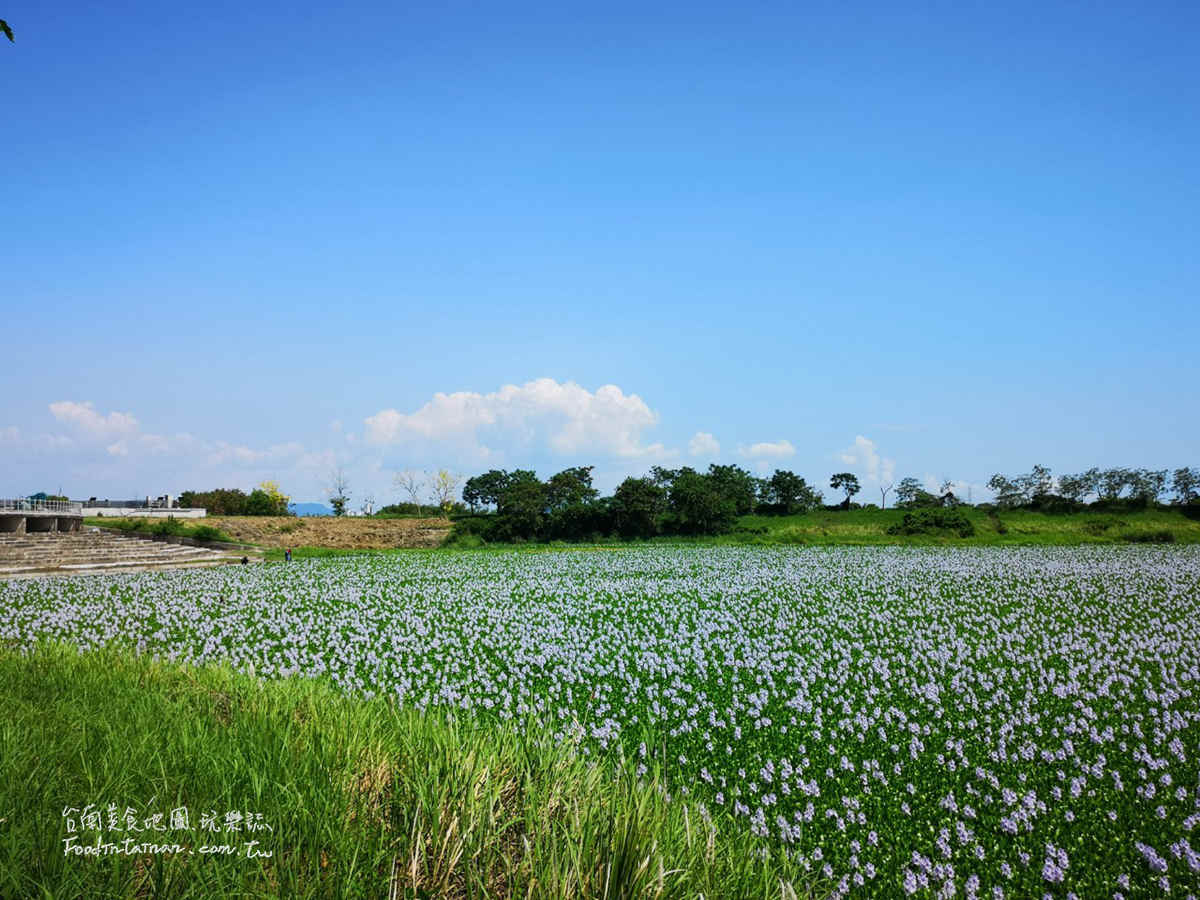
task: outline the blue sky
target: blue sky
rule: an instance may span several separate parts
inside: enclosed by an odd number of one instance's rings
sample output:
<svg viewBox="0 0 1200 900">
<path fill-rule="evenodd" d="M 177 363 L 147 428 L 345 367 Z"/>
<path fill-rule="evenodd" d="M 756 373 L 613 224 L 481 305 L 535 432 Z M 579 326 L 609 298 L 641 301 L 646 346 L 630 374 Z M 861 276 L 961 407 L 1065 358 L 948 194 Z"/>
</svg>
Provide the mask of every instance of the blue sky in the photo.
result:
<svg viewBox="0 0 1200 900">
<path fill-rule="evenodd" d="M 1196 345 L 1200 275 L 1200 64 L 1194 51 L 1200 8 L 1183 3 L 692 4 L 354 4 L 312 11 L 285 4 L 8 3 L 0 11 L 17 37 L 2 46 L 4 203 L 0 207 L 0 300 L 6 341 L 0 377 L 0 496 L 61 488 L 74 497 L 140 495 L 277 481 L 298 500 L 322 499 L 333 467 L 345 467 L 353 499 L 392 500 L 395 470 L 445 467 L 470 475 L 494 466 L 552 472 L 590 463 L 603 490 L 658 463 L 789 468 L 825 486 L 832 471 L 856 470 L 869 490 L 890 473 L 981 485 L 993 473 L 1119 465 L 1165 468 L 1200 464 Z"/>
</svg>

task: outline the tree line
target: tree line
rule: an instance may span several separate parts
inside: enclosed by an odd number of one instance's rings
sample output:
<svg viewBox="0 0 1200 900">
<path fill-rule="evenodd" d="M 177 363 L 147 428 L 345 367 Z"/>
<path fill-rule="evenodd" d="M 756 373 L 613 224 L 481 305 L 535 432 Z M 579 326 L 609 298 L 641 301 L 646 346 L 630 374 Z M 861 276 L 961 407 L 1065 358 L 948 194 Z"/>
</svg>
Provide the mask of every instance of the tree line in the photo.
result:
<svg viewBox="0 0 1200 900">
<path fill-rule="evenodd" d="M 1007 508 L 1030 508 L 1067 511 L 1089 505 L 1143 507 L 1159 504 L 1169 488 L 1173 505 L 1189 506 L 1200 501 L 1200 469 L 1188 467 L 1179 468 L 1168 474 L 1168 470 L 1137 469 L 1120 467 L 1106 469 L 1092 468 L 1082 473 L 1053 477 L 1049 468 L 1035 464 L 1029 473 L 1010 478 L 1002 474 L 994 474 L 987 485 L 995 493 L 995 505 Z"/>
<path fill-rule="evenodd" d="M 829 481 L 830 488 L 843 494 L 838 503 L 826 506 L 823 493 L 794 472 L 777 469 L 768 477 L 758 477 L 736 465 L 712 465 L 704 473 L 689 467 L 670 469 L 655 465 L 646 476 L 625 478 L 610 496 L 602 497 L 592 483 L 593 466 L 570 467 L 542 481 L 533 470 L 492 470 L 465 480 L 461 498 L 473 515 L 458 522 L 459 534 L 473 534 L 490 541 L 537 540 L 584 540 L 602 537 L 645 538 L 663 535 L 712 535 L 730 532 L 742 515 L 792 515 L 817 509 L 844 510 L 862 507 L 852 500 L 863 488 L 854 473 L 835 473 Z M 1168 483 L 1167 472 L 1141 469 L 1089 470 L 1085 473 L 1054 479 L 1046 467 L 1036 465 L 1031 473 L 1010 479 L 996 474 L 987 485 L 996 493 L 995 503 L 980 506 L 1025 507 L 1066 513 L 1086 508 L 1085 499 L 1092 493 L 1098 506 L 1124 505 L 1134 507 L 1158 503 L 1169 483 L 1175 492 L 1174 503 L 1186 505 L 1200 502 L 1200 471 L 1190 468 L 1176 469 Z M 880 506 L 887 508 L 887 496 L 894 489 L 895 507 L 908 510 L 966 506 L 947 481 L 936 491 L 929 491 L 919 479 L 909 477 L 880 487 Z"/>
<path fill-rule="evenodd" d="M 460 522 L 460 532 L 473 533 L 490 540 L 577 540 L 608 536 L 643 538 L 659 535 L 698 535 L 723 533 L 732 529 L 738 516 L 756 512 L 763 514 L 792 514 L 823 506 L 823 494 L 794 473 L 778 469 L 770 478 L 758 478 L 736 465 L 713 465 L 704 473 L 689 467 L 670 469 L 655 465 L 647 476 L 626 478 L 609 497 L 601 497 L 592 484 L 593 466 L 567 468 L 542 482 L 533 470 L 492 470 L 466 480 L 461 497 L 473 513 L 484 509 L 492 514 Z"/>
<path fill-rule="evenodd" d="M 282 493 L 278 485 L 272 481 L 264 481 L 248 494 L 239 489 L 220 488 L 208 491 L 183 491 L 178 498 L 181 507 L 204 508 L 209 515 L 246 516 L 285 516 L 293 514 L 288 509 L 290 498 Z"/>
</svg>

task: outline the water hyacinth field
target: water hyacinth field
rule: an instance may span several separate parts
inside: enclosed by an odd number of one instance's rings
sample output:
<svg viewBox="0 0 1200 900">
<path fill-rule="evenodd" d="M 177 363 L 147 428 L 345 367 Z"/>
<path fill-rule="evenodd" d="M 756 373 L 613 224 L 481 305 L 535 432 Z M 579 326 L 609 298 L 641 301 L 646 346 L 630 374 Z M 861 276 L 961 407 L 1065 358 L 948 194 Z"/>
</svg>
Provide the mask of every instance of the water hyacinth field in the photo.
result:
<svg viewBox="0 0 1200 900">
<path fill-rule="evenodd" d="M 1200 894 L 1200 551 L 1185 547 L 1108 547 L 996 549 L 655 547 L 602 552 L 418 553 L 200 571 L 9 582 L 0 586 L 0 640 L 28 649 L 47 637 L 90 649 L 117 643 L 181 663 L 225 662 L 264 678 L 324 676 L 349 693 L 394 696 L 401 704 L 483 720 L 538 719 L 589 756 L 623 753 L 636 773 L 657 761 L 668 773 L 671 793 L 702 805 L 725 827 L 744 828 L 773 850 L 786 847 L 830 894 L 856 897 L 1186 897 Z"/>
</svg>

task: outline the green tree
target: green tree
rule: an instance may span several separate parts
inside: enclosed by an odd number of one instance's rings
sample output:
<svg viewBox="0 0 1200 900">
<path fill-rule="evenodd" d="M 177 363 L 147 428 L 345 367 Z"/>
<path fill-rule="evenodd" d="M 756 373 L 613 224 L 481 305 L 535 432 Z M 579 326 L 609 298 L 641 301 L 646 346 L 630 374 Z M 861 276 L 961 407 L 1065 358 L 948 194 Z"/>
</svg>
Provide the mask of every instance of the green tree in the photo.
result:
<svg viewBox="0 0 1200 900">
<path fill-rule="evenodd" d="M 535 471 L 518 469 L 506 474 L 496 501 L 498 512 L 503 512 L 510 492 L 515 488 L 525 485 L 537 485 L 541 491 L 545 487 L 538 478 Z"/>
<path fill-rule="evenodd" d="M 1039 497 L 1048 495 L 1052 493 L 1053 481 L 1049 468 L 1035 464 L 1031 472 L 1017 478 L 1015 484 L 1021 495 L 1021 504 L 1028 505 Z"/>
<path fill-rule="evenodd" d="M 252 516 L 270 516 L 276 514 L 276 508 L 270 495 L 261 489 L 256 488 L 252 491 L 247 499 L 245 514 Z"/>
<path fill-rule="evenodd" d="M 824 498 L 806 483 L 805 479 L 788 470 L 775 470 L 770 479 L 765 482 L 767 501 L 781 510 L 785 514 L 804 512 L 820 505 Z"/>
<path fill-rule="evenodd" d="M 258 485 L 257 490 L 263 492 L 268 497 L 270 512 L 261 514 L 268 515 L 285 516 L 289 514 L 288 509 L 291 497 L 282 493 L 278 483 L 273 480 L 264 480 Z"/>
<path fill-rule="evenodd" d="M 612 498 L 610 508 L 614 527 L 623 538 L 635 537 L 648 538 L 658 533 L 661 519 L 666 507 L 667 489 L 648 478 L 638 478 L 628 477 L 618 486 Z"/>
<path fill-rule="evenodd" d="M 552 476 L 546 484 L 547 505 L 551 509 L 559 509 L 575 505 L 581 505 L 597 499 L 599 493 L 592 485 L 592 476 L 593 466 L 568 468 Z"/>
<path fill-rule="evenodd" d="M 1200 469 L 1183 467 L 1175 470 L 1172 474 L 1172 487 L 1177 503 L 1186 504 L 1200 498 Z"/>
<path fill-rule="evenodd" d="M 1082 473 L 1062 476 L 1059 478 L 1058 491 L 1060 495 L 1074 502 L 1082 502 L 1084 498 L 1090 494 L 1099 492 L 1099 471 L 1096 467 Z"/>
<path fill-rule="evenodd" d="M 918 493 L 922 491 L 922 487 L 920 482 L 916 477 L 904 477 L 895 488 L 896 502 L 898 506 L 909 506 L 916 500 Z"/>
<path fill-rule="evenodd" d="M 0 31 L 7 37 L 10 42 L 14 42 L 14 35 L 12 30 L 8 23 L 4 20 L 0 19 Z"/>
<path fill-rule="evenodd" d="M 689 467 L 684 467 L 680 469 L 669 469 L 656 465 L 651 468 L 649 479 L 652 483 L 669 490 L 676 477 L 683 472 L 695 472 Z"/>
<path fill-rule="evenodd" d="M 463 491 L 463 499 L 473 507 L 477 504 L 486 506 L 490 505 L 498 507 L 500 498 L 508 482 L 509 474 L 503 470 L 492 469 L 485 473 L 472 477 L 466 481 Z"/>
<path fill-rule="evenodd" d="M 845 472 L 834 474 L 831 479 L 830 486 L 835 490 L 843 490 L 846 495 L 842 505 L 844 509 L 849 509 L 850 502 L 853 495 L 858 493 L 861 489 L 860 483 L 854 474 Z"/>
<path fill-rule="evenodd" d="M 668 493 L 668 498 L 676 530 L 686 534 L 718 534 L 730 530 L 736 518 L 736 507 L 734 501 L 723 496 L 717 485 L 710 476 L 702 475 L 685 466 L 674 478 Z"/>
<path fill-rule="evenodd" d="M 1142 502 L 1152 504 L 1156 503 L 1161 495 L 1165 491 L 1167 483 L 1167 470 L 1158 470 L 1138 469 L 1133 472 L 1130 480 L 1131 496 Z"/>
<path fill-rule="evenodd" d="M 239 489 L 215 489 L 211 491 L 183 491 L 179 497 L 180 507 L 204 508 L 209 515 L 220 515 L 239 516 L 247 514 L 248 496 Z"/>
<path fill-rule="evenodd" d="M 497 534 L 505 539 L 532 539 L 541 535 L 544 531 L 546 515 L 546 486 L 540 482 L 532 471 L 518 470 L 512 474 L 519 476 L 508 485 L 501 498 L 497 527 Z"/>
<path fill-rule="evenodd" d="M 987 487 L 995 493 L 995 501 L 999 506 L 1009 508 L 1019 506 L 1024 498 L 1023 492 L 1020 485 L 1001 474 L 997 473 L 992 476 L 987 483 Z"/>
<path fill-rule="evenodd" d="M 722 465 L 710 464 L 707 475 L 713 488 L 725 499 L 733 503 L 736 515 L 746 515 L 754 511 L 757 489 L 756 480 L 750 472 L 736 465 Z"/>
<path fill-rule="evenodd" d="M 1126 468 L 1117 467 L 1099 472 L 1098 485 L 1099 498 L 1105 501 L 1114 501 L 1120 498 L 1121 493 L 1130 485 L 1134 477 L 1134 473 Z"/>
</svg>

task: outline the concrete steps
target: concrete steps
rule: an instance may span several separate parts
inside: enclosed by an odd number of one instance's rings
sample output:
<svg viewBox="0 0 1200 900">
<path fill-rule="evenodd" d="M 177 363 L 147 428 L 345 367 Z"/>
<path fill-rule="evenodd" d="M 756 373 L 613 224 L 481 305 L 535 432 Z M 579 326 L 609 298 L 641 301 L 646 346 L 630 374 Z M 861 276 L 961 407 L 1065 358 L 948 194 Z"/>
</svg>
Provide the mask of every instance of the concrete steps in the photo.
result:
<svg viewBox="0 0 1200 900">
<path fill-rule="evenodd" d="M 0 577 L 45 573 L 92 573 L 135 569 L 187 567 L 225 564 L 240 559 L 240 555 L 227 551 L 184 545 L 110 532 L 92 532 L 47 534 L 0 535 Z"/>
</svg>

